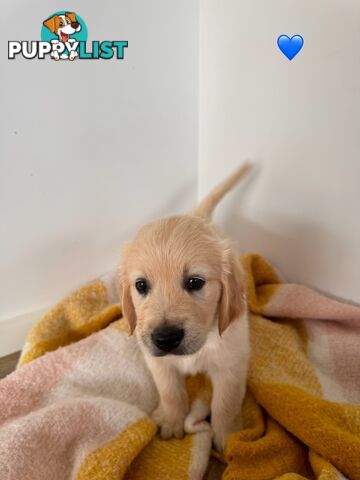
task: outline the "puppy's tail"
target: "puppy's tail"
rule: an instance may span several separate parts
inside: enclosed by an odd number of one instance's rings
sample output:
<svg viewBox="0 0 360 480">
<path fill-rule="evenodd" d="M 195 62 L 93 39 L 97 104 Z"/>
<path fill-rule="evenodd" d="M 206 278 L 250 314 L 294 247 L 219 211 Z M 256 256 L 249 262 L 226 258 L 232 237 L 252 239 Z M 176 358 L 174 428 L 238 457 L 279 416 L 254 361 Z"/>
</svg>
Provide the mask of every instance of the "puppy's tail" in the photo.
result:
<svg viewBox="0 0 360 480">
<path fill-rule="evenodd" d="M 212 214 L 214 210 L 217 205 L 227 192 L 231 190 L 234 185 L 251 169 L 252 165 L 248 162 L 246 162 L 237 169 L 228 177 L 219 184 L 199 203 L 197 207 L 191 211 L 191 214 L 202 217 L 207 219 L 211 219 Z"/>
</svg>

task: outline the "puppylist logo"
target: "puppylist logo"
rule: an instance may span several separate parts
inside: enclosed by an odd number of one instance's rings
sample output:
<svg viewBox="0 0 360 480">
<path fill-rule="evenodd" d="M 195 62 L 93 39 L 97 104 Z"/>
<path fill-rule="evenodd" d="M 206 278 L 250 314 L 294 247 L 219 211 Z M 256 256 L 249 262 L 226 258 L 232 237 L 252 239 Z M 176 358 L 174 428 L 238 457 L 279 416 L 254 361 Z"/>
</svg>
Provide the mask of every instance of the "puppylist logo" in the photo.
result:
<svg viewBox="0 0 360 480">
<path fill-rule="evenodd" d="M 19 56 L 28 59 L 43 59 L 49 56 L 55 61 L 64 60 L 96 60 L 101 59 L 106 60 L 114 58 L 118 60 L 124 59 L 124 49 L 128 47 L 128 42 L 119 40 L 113 41 L 91 41 L 91 48 L 87 43 L 88 30 L 85 23 L 79 15 L 73 12 L 64 11 L 60 11 L 53 14 L 43 21 L 41 32 L 41 41 L 8 41 L 8 59 L 14 59 Z"/>
</svg>

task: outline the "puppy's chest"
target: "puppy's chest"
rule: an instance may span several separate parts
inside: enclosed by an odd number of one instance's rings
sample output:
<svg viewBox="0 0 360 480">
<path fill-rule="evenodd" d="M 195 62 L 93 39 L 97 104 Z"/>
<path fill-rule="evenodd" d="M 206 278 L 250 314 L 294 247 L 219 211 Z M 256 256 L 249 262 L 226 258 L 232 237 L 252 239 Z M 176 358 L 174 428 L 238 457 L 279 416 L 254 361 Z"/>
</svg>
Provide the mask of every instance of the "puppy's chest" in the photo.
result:
<svg viewBox="0 0 360 480">
<path fill-rule="evenodd" d="M 191 357 L 182 359 L 179 363 L 178 367 L 181 372 L 186 375 L 189 374 L 194 375 L 201 372 L 209 371 L 210 367 L 210 361 L 209 357 L 205 352 L 201 352 L 201 354 L 192 355 Z"/>
<path fill-rule="evenodd" d="M 250 352 L 248 325 L 247 315 L 245 314 L 242 318 L 230 325 L 223 335 L 220 337 L 217 330 L 211 331 L 205 344 L 198 352 L 190 356 L 177 358 L 176 365 L 180 372 L 193 375 L 202 372 L 206 372 L 211 376 L 220 369 L 230 369 L 237 368 L 248 363 Z"/>
<path fill-rule="evenodd" d="M 220 358 L 224 356 L 224 346 L 222 341 L 217 339 L 209 339 L 207 343 L 203 347 L 200 351 L 190 356 L 181 358 L 178 359 L 178 367 L 181 372 L 186 375 L 189 374 L 193 375 L 202 372 L 206 372 L 210 374 L 212 371 L 216 369 L 220 362 Z"/>
</svg>

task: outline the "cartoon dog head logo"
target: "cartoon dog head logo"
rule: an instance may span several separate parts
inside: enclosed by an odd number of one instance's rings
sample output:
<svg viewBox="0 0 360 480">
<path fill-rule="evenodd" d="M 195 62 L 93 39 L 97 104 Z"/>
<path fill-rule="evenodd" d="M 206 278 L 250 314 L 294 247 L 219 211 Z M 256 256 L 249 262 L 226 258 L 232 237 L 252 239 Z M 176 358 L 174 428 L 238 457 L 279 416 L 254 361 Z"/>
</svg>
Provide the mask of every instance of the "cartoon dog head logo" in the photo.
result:
<svg viewBox="0 0 360 480">
<path fill-rule="evenodd" d="M 77 34 L 87 29 L 81 18 L 76 15 L 76 13 L 64 11 L 65 12 L 57 12 L 43 22 L 43 33 L 44 31 L 44 26 L 47 38 L 45 39 L 52 42 L 56 41 L 61 42 L 67 46 L 67 50 L 61 54 L 59 51 L 53 51 L 50 56 L 55 60 L 66 59 L 73 60 L 79 56 L 78 50 L 70 48 L 79 40 L 84 40 Z M 87 32 L 83 33 L 87 36 Z M 75 35 L 74 39 L 71 37 Z"/>
<path fill-rule="evenodd" d="M 54 33 L 58 36 L 60 41 L 65 42 L 69 39 L 72 34 L 81 30 L 81 26 L 76 17 L 76 13 L 67 12 L 63 15 L 54 15 L 48 19 L 43 22 L 43 25 L 48 28 L 50 32 Z"/>
</svg>

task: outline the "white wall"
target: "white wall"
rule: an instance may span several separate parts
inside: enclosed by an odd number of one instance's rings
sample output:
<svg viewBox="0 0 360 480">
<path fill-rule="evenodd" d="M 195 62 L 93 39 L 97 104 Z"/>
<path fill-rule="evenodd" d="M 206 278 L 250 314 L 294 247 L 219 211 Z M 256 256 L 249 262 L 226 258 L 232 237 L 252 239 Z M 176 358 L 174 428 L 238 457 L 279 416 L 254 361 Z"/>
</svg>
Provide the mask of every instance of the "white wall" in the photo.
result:
<svg viewBox="0 0 360 480">
<path fill-rule="evenodd" d="M 289 279 L 309 284 L 360 303 L 360 59 L 358 47 L 360 40 L 360 3 L 356 0 L 291 0 L 218 1 L 202 0 L 200 14 L 200 156 L 199 175 L 201 196 L 224 174 L 245 158 L 257 159 L 260 167 L 245 189 L 236 193 L 220 207 L 216 218 L 227 233 L 238 240 L 241 251 L 259 251 L 277 265 Z M 280 34 L 301 34 L 305 40 L 303 49 L 291 63 L 278 50 L 276 41 Z"/>
<path fill-rule="evenodd" d="M 0 158 L 1 166 L 0 189 L 1 242 L 0 265 L 0 320 L 49 306 L 77 286 L 101 274 L 118 261 L 120 246 L 140 224 L 160 215 L 180 211 L 193 205 L 196 197 L 197 141 L 198 3 L 191 1 L 147 0 L 89 2 L 85 0 L 63 4 L 55 1 L 25 1 L 5 0 L 2 4 L 0 38 Z M 33 60 L 7 60 L 7 40 L 40 39 L 41 22 L 60 8 L 76 11 L 87 24 L 90 40 L 129 40 L 129 47 L 125 52 L 125 60 L 60 62 Z"/>
</svg>

